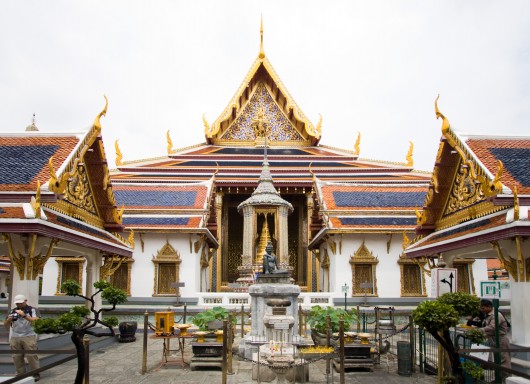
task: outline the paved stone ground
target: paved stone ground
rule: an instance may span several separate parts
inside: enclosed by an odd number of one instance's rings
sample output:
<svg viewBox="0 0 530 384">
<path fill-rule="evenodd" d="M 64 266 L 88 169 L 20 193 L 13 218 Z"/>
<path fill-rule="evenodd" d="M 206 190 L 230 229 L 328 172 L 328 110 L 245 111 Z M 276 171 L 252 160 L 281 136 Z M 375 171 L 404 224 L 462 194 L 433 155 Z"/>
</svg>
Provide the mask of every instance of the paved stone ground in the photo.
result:
<svg viewBox="0 0 530 384">
<path fill-rule="evenodd" d="M 222 374 L 220 369 L 214 368 L 203 370 L 190 371 L 189 366 L 183 368 L 177 363 L 173 363 L 160 367 L 160 363 L 162 356 L 162 340 L 148 339 L 148 370 L 147 374 L 142 374 L 143 334 L 139 333 L 136 342 L 130 343 L 117 343 L 90 353 L 90 383 L 121 384 L 152 383 L 163 384 L 216 384 L 222 382 Z M 416 373 L 409 377 L 397 375 L 397 360 L 394 354 L 383 355 L 381 363 L 376 366 L 373 372 L 359 370 L 346 372 L 346 383 L 381 384 L 416 383 L 437 383 L 436 377 Z M 74 360 L 41 373 L 41 384 L 71 384 L 74 380 L 78 363 Z M 245 361 L 239 361 L 234 354 L 233 367 L 234 375 L 227 375 L 227 383 L 251 383 L 252 363 Z M 310 379 L 307 383 L 339 383 L 339 376 L 338 372 L 333 372 L 333 379 L 326 380 L 324 360 L 310 365 Z M 191 348 L 186 345 L 184 359 L 188 363 L 191 358 Z M 177 360 L 180 358 L 180 351 L 177 356 L 171 356 Z"/>
</svg>

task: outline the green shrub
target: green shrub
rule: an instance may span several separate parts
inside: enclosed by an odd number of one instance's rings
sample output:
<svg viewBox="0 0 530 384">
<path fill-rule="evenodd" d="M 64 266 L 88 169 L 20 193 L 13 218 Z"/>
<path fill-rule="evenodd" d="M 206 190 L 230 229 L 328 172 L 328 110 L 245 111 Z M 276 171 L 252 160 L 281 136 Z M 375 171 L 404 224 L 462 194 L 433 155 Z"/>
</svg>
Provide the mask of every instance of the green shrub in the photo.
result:
<svg viewBox="0 0 530 384">
<path fill-rule="evenodd" d="M 316 305 L 311 307 L 307 321 L 313 330 L 322 333 L 326 333 L 327 325 L 327 316 L 331 317 L 330 318 L 331 333 L 338 332 L 341 318 L 344 320 L 344 330 L 347 331 L 353 323 L 358 320 L 358 315 L 357 310 L 354 309 L 346 310 L 329 306 L 327 307 L 323 307 Z"/>
</svg>

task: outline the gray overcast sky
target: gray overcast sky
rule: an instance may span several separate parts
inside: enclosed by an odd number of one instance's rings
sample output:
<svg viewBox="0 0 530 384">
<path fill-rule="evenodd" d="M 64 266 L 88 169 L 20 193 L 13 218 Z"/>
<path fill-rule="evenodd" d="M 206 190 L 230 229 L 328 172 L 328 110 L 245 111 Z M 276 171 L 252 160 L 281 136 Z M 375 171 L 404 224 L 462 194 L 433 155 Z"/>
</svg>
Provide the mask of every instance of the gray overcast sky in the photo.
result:
<svg viewBox="0 0 530 384">
<path fill-rule="evenodd" d="M 530 1 L 428 1 L 286 1 L 197 1 L 138 1 L 134 0 L 112 1 L 18 1 L 0 0 L 0 132 L 20 132 L 30 123 L 32 114 L 36 112 L 38 128 L 43 132 L 76 131 L 88 128 L 104 104 L 103 93 L 109 98 L 108 116 L 102 119 L 104 141 L 110 166 L 114 167 L 114 140 L 119 139 L 124 161 L 166 155 L 166 131 L 170 130 L 175 149 L 204 141 L 202 114 L 211 123 L 219 116 L 246 75 L 259 50 L 259 20 L 263 14 L 265 52 L 287 89 L 310 120 L 316 125 L 319 112 L 323 117 L 321 144 L 353 150 L 357 132 L 361 132 L 361 158 L 404 162 L 410 141 L 414 142 L 415 168 L 432 171 L 440 134 L 441 121 L 435 119 L 433 103 L 437 93 L 441 95 L 439 106 L 456 130 L 469 133 L 529 135 L 530 116 Z"/>
</svg>

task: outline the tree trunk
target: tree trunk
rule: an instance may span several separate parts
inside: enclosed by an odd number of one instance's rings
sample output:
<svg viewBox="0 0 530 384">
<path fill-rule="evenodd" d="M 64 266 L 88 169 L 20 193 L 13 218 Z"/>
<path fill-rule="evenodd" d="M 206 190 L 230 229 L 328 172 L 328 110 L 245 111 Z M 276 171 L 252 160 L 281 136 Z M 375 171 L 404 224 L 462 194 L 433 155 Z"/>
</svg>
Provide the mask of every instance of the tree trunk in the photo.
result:
<svg viewBox="0 0 530 384">
<path fill-rule="evenodd" d="M 74 384 L 83 384 L 84 375 L 85 367 L 85 349 L 83 343 L 83 333 L 78 332 L 74 331 L 72 334 L 71 339 L 75 346 L 77 353 L 78 368 Z"/>
</svg>

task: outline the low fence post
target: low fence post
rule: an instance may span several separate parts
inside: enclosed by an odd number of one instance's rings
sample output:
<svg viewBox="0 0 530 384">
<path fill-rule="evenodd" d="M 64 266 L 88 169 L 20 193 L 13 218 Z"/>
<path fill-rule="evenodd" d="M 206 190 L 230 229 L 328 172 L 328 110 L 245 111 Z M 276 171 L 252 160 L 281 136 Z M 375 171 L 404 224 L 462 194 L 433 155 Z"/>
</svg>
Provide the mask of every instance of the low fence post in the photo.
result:
<svg viewBox="0 0 530 384">
<path fill-rule="evenodd" d="M 89 365 L 90 345 L 90 341 L 89 337 L 86 333 L 83 337 L 83 342 L 85 355 L 84 360 L 84 384 L 89 384 L 89 372 L 90 370 Z"/>
<path fill-rule="evenodd" d="M 361 312 L 360 311 L 360 307 L 358 306 L 356 307 L 357 311 L 357 333 L 360 333 L 360 326 L 361 322 L 360 317 Z"/>
<path fill-rule="evenodd" d="M 228 320 L 223 320 L 223 333 L 222 354 L 222 384 L 226 384 L 227 382 L 227 336 L 228 324 Z"/>
<path fill-rule="evenodd" d="M 142 374 L 145 374 L 147 371 L 147 347 L 148 327 L 148 318 L 149 314 L 146 310 L 144 313 L 144 324 L 143 345 L 142 366 Z"/>
<path fill-rule="evenodd" d="M 187 314 L 187 303 L 184 303 L 183 316 L 183 324 L 186 324 Z"/>
<path fill-rule="evenodd" d="M 409 316 L 409 336 L 411 348 L 411 372 L 414 373 L 415 371 L 416 358 L 415 339 L 415 332 L 413 320 L 412 316 Z"/>
<path fill-rule="evenodd" d="M 244 303 L 243 305 L 242 303 L 240 312 L 241 322 L 241 338 L 244 338 L 244 314 L 245 316 L 244 307 Z"/>
<path fill-rule="evenodd" d="M 229 374 L 233 374 L 232 361 L 233 356 L 232 355 L 232 336 L 233 332 L 232 321 L 232 315 L 230 312 L 228 319 L 228 331 L 226 336 L 227 338 L 227 373 Z"/>
<path fill-rule="evenodd" d="M 331 320 L 329 314 L 326 318 L 326 343 L 327 347 L 330 347 L 331 327 Z M 328 357 L 326 360 L 326 376 L 329 377 L 330 371 L 330 360 Z"/>
<path fill-rule="evenodd" d="M 345 384 L 345 371 L 344 362 L 345 358 L 344 337 L 344 320 L 342 316 L 339 325 L 339 329 L 340 351 L 340 384 Z"/>
</svg>

